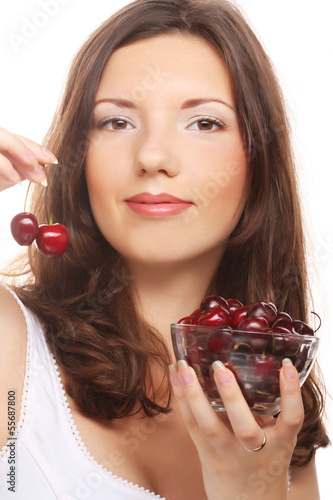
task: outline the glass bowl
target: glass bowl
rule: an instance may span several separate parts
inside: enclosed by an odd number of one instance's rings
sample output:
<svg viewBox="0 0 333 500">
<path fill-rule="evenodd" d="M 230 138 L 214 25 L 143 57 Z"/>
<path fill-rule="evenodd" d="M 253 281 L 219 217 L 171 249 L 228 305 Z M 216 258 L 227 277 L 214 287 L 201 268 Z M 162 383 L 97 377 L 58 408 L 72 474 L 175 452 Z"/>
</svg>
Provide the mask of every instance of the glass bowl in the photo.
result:
<svg viewBox="0 0 333 500">
<path fill-rule="evenodd" d="M 177 360 L 186 360 L 193 368 L 204 391 L 214 410 L 219 411 L 225 411 L 223 404 L 214 381 L 212 363 L 216 360 L 221 360 L 235 375 L 244 396 L 253 414 L 276 415 L 280 410 L 279 372 L 284 358 L 290 358 L 299 373 L 300 385 L 304 383 L 315 360 L 319 345 L 319 338 L 314 336 L 307 336 L 293 333 L 287 334 L 268 332 L 243 331 L 226 329 L 222 326 L 217 327 L 181 324 L 171 324 L 171 333 L 174 352 Z"/>
</svg>

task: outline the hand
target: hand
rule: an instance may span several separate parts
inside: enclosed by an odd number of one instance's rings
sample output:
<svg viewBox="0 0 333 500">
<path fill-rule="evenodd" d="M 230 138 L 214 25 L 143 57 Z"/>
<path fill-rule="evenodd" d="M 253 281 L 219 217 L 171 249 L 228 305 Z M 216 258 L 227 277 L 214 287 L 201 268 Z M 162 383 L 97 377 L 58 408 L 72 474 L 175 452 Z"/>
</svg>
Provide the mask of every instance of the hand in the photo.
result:
<svg viewBox="0 0 333 500">
<path fill-rule="evenodd" d="M 40 183 L 45 180 L 45 175 L 43 165 L 53 163 L 58 163 L 54 155 L 46 149 L 34 142 L 21 136 L 13 134 L 0 127 L 0 191 L 12 186 L 26 179 L 38 183 Z"/>
<path fill-rule="evenodd" d="M 285 364 L 280 372 L 281 411 L 277 419 L 268 416 L 255 418 L 244 398 L 234 375 L 220 362 L 213 363 L 215 382 L 225 406 L 229 422 L 224 421 L 213 409 L 203 392 L 193 369 L 183 361 L 178 364 L 178 372 L 172 364 L 170 370 L 170 377 L 177 402 L 187 429 L 198 451 L 201 464 L 205 489 L 208 500 L 286 500 L 288 488 L 288 471 L 293 451 L 297 441 L 297 434 L 301 428 L 304 417 L 304 412 L 297 370 L 291 364 Z M 257 452 L 247 451 L 260 447 L 266 438 L 266 444 Z"/>
</svg>

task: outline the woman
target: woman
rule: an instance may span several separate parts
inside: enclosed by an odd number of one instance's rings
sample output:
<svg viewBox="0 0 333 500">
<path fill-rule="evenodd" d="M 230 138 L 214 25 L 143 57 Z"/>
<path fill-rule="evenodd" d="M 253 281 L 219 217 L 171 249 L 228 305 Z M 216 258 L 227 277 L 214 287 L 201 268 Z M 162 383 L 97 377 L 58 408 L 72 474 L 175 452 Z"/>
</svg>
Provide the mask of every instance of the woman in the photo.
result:
<svg viewBox="0 0 333 500">
<path fill-rule="evenodd" d="M 242 16 L 228 2 L 192 0 L 143 0 L 126 6 L 108 20 L 88 39 L 73 62 L 63 99 L 45 141 L 45 149 L 27 139 L 0 130 L 2 189 L 25 178 L 38 183 L 44 179 L 43 164 L 55 163 L 45 168 L 49 187 L 35 185 L 31 209 L 41 224 L 53 220 L 67 225 L 72 241 L 63 257 L 49 260 L 29 246 L 29 263 L 19 262 L 19 274 L 27 270 L 26 283 L 1 290 L 1 323 L 2 356 L 1 391 L 6 399 L 14 386 L 17 402 L 23 393 L 15 440 L 3 448 L 0 471 L 6 477 L 11 453 L 17 449 L 18 470 L 9 470 L 18 498 L 138 498 L 258 500 L 319 498 L 314 459 L 316 449 L 329 443 L 321 420 L 322 394 L 313 372 L 300 392 L 296 369 L 286 363 L 281 372 L 282 410 L 278 417 L 253 417 L 231 373 L 221 366 L 215 372 L 215 381 L 226 406 L 228 418 L 221 418 L 211 409 L 191 369 L 184 365 L 175 370 L 169 324 L 194 311 L 204 296 L 213 293 L 247 302 L 266 298 L 298 319 L 307 320 L 307 292 L 302 225 L 287 122 L 280 91 L 268 58 Z M 2 422 L 0 437 L 5 445 L 7 437 L 7 413 Z M 1 483 L 2 497 L 9 498 L 8 484 Z"/>
</svg>

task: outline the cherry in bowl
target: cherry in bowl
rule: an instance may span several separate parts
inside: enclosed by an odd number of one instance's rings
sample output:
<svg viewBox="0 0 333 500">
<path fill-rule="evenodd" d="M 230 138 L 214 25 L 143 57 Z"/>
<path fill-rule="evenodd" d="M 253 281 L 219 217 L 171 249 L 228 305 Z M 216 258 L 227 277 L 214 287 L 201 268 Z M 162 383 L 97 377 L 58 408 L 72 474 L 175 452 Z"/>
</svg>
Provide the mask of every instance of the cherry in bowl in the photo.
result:
<svg viewBox="0 0 333 500">
<path fill-rule="evenodd" d="M 216 386 L 213 375 L 212 363 L 217 360 L 222 361 L 234 374 L 245 398 L 253 414 L 268 415 L 276 415 L 280 410 L 279 374 L 284 357 L 290 358 L 298 372 L 301 386 L 305 381 L 315 360 L 319 345 L 319 338 L 312 335 L 303 335 L 289 332 L 282 327 L 280 332 L 239 330 L 228 325 L 210 326 L 177 323 L 171 325 L 171 334 L 174 352 L 177 360 L 186 360 L 195 371 L 202 388 L 215 411 L 225 411 L 224 407 Z"/>
</svg>

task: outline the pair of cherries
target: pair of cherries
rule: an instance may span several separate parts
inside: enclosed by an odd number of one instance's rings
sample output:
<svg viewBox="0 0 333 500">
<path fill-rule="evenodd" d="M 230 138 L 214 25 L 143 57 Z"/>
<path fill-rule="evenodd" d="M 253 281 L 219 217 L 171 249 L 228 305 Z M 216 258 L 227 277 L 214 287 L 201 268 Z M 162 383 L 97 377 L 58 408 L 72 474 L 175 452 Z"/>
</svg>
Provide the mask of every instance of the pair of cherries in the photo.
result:
<svg viewBox="0 0 333 500">
<path fill-rule="evenodd" d="M 69 244 L 69 233 L 67 229 L 64 225 L 59 223 L 51 224 L 45 224 L 39 225 L 36 218 L 33 214 L 27 212 L 23 212 L 16 215 L 11 222 L 11 232 L 13 237 L 18 244 L 22 246 L 30 246 L 34 241 L 39 252 L 49 258 L 61 256 L 66 250 Z"/>
</svg>

